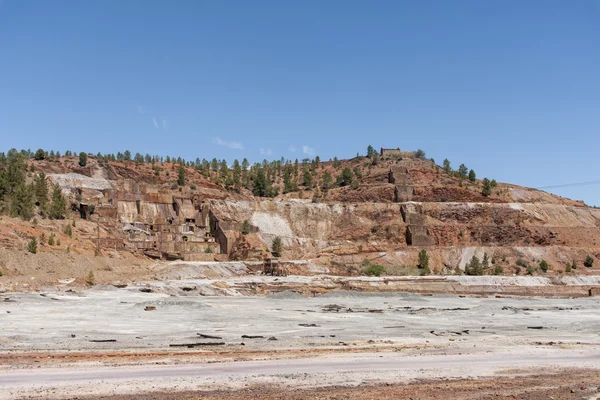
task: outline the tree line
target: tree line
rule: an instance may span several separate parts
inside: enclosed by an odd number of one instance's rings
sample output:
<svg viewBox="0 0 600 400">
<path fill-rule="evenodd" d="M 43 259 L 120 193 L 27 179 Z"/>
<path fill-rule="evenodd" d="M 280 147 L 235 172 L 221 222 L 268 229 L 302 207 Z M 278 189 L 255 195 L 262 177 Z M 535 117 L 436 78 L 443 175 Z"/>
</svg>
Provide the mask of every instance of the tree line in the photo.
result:
<svg viewBox="0 0 600 400">
<path fill-rule="evenodd" d="M 162 171 L 167 177 L 171 174 L 164 164 L 172 164 L 172 170 L 176 171 L 176 181 L 179 186 L 185 185 L 189 180 L 186 174 L 186 167 L 195 169 L 199 174 L 212 182 L 224 186 L 227 190 L 239 192 L 244 188 L 250 190 L 255 196 L 264 197 L 274 197 L 282 193 L 299 192 L 303 190 L 316 190 L 320 193 L 335 187 L 350 186 L 357 189 L 362 177 L 362 172 L 360 168 L 341 168 L 343 163 L 336 157 L 330 160 L 334 168 L 333 172 L 324 169 L 320 157 L 290 160 L 283 159 L 271 161 L 264 160 L 260 163 L 251 164 L 246 157 L 241 162 L 237 159 L 231 164 L 224 159 L 220 160 L 215 158 L 211 160 L 196 158 L 193 162 L 180 157 L 162 156 L 137 153 L 133 155 L 128 149 L 123 152 L 92 155 L 84 152 L 78 152 L 68 150 L 63 153 L 59 151 L 38 149 L 37 151 L 23 150 L 19 153 L 23 159 L 45 160 L 57 162 L 61 157 L 78 157 L 78 166 L 85 167 L 88 162 L 88 157 L 95 157 L 100 166 L 108 162 L 132 162 L 138 164 L 150 164 L 155 175 L 159 176 Z M 17 153 L 15 149 L 10 152 Z"/>
<path fill-rule="evenodd" d="M 66 211 L 66 201 L 58 185 L 51 185 L 45 174 L 28 171 L 25 152 L 19 152 L 15 149 L 11 149 L 8 153 L 0 153 L 0 212 L 15 217 L 20 217 L 25 220 L 29 220 L 35 216 L 37 212 L 40 216 L 57 219 L 65 218 Z"/>
</svg>

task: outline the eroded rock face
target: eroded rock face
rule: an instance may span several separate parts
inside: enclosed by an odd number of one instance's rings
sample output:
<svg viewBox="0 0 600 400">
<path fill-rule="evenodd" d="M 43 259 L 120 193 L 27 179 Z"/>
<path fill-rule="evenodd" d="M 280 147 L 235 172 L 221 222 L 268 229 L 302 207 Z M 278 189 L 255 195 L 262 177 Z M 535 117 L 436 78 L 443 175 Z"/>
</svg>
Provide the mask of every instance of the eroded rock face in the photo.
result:
<svg viewBox="0 0 600 400">
<path fill-rule="evenodd" d="M 417 251 L 424 247 L 438 259 L 438 269 L 450 271 L 455 267 L 463 268 L 473 254 L 466 259 L 453 253 L 456 246 L 463 255 L 466 248 L 482 248 L 491 259 L 494 253 L 509 260 L 525 257 L 531 258 L 531 265 L 543 258 L 567 262 L 570 256 L 561 256 L 560 253 L 589 252 L 596 246 L 595 238 L 599 235 L 600 210 L 560 205 L 465 203 L 423 203 L 391 204 L 371 203 L 343 204 L 314 204 L 307 201 L 274 202 L 270 201 L 252 202 L 212 201 L 211 207 L 219 217 L 228 220 L 250 220 L 258 229 L 257 237 L 268 247 L 274 235 L 284 239 L 286 258 L 302 258 L 330 257 L 333 262 L 356 264 L 378 252 L 386 255 L 379 260 L 391 264 L 415 264 Z M 543 249 L 539 255 L 528 256 L 519 249 L 531 247 Z"/>
<path fill-rule="evenodd" d="M 199 261 L 213 261 L 217 259 L 260 260 L 269 255 L 273 240 L 280 236 L 284 246 L 283 259 L 316 259 L 321 264 L 342 273 L 348 265 L 356 267 L 366 258 L 390 266 L 414 266 L 420 249 L 426 249 L 432 260 L 432 269 L 447 273 L 464 266 L 473 255 L 494 257 L 502 261 L 507 273 L 513 272 L 514 262 L 520 257 L 534 266 L 542 259 L 549 261 L 554 269 L 576 258 L 581 265 L 587 255 L 600 256 L 600 210 L 584 207 L 582 203 L 531 189 L 501 183 L 488 197 L 481 195 L 481 183 L 472 183 L 445 172 L 430 161 L 405 157 L 375 162 L 361 157 L 342 161 L 341 167 L 326 163 L 315 169 L 315 182 L 320 181 L 326 171 L 335 179 L 345 167 L 362 174 L 359 184 L 324 189 L 305 188 L 270 199 L 257 198 L 246 188 L 227 189 L 210 175 L 202 174 L 190 167 L 186 168 L 186 186 L 174 186 L 175 164 L 162 163 L 155 168 L 149 164 L 126 162 L 98 162 L 91 157 L 83 170 L 72 160 L 49 163 L 30 161 L 35 170 L 51 173 L 50 180 L 58 183 L 69 198 L 72 211 L 70 217 L 77 220 L 80 211 L 95 205 L 90 221 L 78 221 L 74 241 L 64 233 L 64 224 L 51 223 L 57 238 L 83 253 L 94 254 L 97 242 L 119 251 L 128 250 Z M 28 237 L 41 235 L 42 227 L 21 226 L 16 220 L 0 228 L 0 240 L 5 248 L 24 249 Z M 248 221 L 250 229 L 247 235 L 241 235 L 243 221 Z M 53 252 L 53 247 L 42 247 L 39 252 Z M 278 175 L 273 184 L 282 185 Z"/>
</svg>

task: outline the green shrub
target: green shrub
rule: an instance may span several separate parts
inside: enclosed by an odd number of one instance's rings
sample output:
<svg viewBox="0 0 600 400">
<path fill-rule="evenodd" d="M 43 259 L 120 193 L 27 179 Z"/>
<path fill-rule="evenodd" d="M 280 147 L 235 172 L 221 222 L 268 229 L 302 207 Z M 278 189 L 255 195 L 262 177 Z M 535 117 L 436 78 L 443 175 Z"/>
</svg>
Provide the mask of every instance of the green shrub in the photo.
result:
<svg viewBox="0 0 600 400">
<path fill-rule="evenodd" d="M 480 260 L 477 256 L 474 255 L 469 262 L 465 267 L 465 274 L 468 275 L 483 275 L 483 267 Z"/>
<path fill-rule="evenodd" d="M 489 257 L 487 253 L 484 253 L 484 254 L 481 265 L 483 269 L 484 270 L 488 269 L 490 265 Z"/>
<path fill-rule="evenodd" d="M 498 265 L 494 268 L 493 273 L 495 275 L 502 275 L 504 271 L 502 266 Z"/>
<path fill-rule="evenodd" d="M 484 178 L 483 182 L 483 186 L 481 194 L 487 197 L 491 195 L 492 186 L 491 183 L 488 178 Z"/>
<path fill-rule="evenodd" d="M 521 267 L 526 268 L 529 266 L 527 262 L 524 260 L 519 258 L 516 262 L 516 265 Z"/>
<path fill-rule="evenodd" d="M 27 248 L 30 253 L 35 254 L 37 253 L 37 241 L 35 237 L 32 237 L 28 244 Z"/>
<path fill-rule="evenodd" d="M 64 229 L 64 232 L 67 236 L 72 237 L 72 230 L 71 225 L 66 225 Z"/>
<path fill-rule="evenodd" d="M 421 269 L 429 269 L 429 256 L 426 251 L 427 250 L 421 250 L 418 255 L 418 267 Z"/>
<path fill-rule="evenodd" d="M 541 270 L 545 273 L 548 271 L 549 267 L 548 263 L 544 260 L 542 260 L 539 264 Z"/>
<path fill-rule="evenodd" d="M 246 235 L 250 233 L 250 224 L 248 220 L 246 220 L 243 222 L 241 234 Z"/>
<path fill-rule="evenodd" d="M 401 265 L 397 265 L 385 266 L 385 275 L 390 276 L 415 276 L 421 274 L 422 270 L 417 267 L 418 266 L 412 265 L 408 265 L 405 264 Z"/>
<path fill-rule="evenodd" d="M 568 264 L 567 262 L 565 272 L 568 273 L 572 272 L 572 268 L 569 262 Z"/>
<path fill-rule="evenodd" d="M 93 272 L 94 271 L 90 271 L 86 279 L 86 283 L 91 286 L 93 286 L 94 285 L 96 281 L 95 280 L 95 276 Z"/>
<path fill-rule="evenodd" d="M 204 252 L 208 254 L 211 254 L 215 252 L 213 250 L 212 247 L 207 247 Z"/>
<path fill-rule="evenodd" d="M 3 275 L 2 271 L 0 269 L 0 277 L 4 276 Z"/>
<path fill-rule="evenodd" d="M 385 271 L 385 267 L 381 265 L 372 263 L 372 262 L 368 260 L 364 260 L 361 265 L 362 272 L 366 275 L 369 276 L 376 276 L 378 277 L 382 275 Z"/>
<path fill-rule="evenodd" d="M 594 260 L 589 254 L 584 261 L 584 266 L 588 268 L 591 268 L 593 265 Z"/>
<path fill-rule="evenodd" d="M 48 245 L 53 246 L 55 243 L 55 237 L 54 233 L 51 233 L 48 240 Z"/>
<path fill-rule="evenodd" d="M 369 276 L 376 276 L 378 277 L 382 275 L 385 271 L 385 267 L 381 265 L 378 265 L 374 264 L 376 265 L 371 265 L 363 270 L 364 273 Z"/>
<path fill-rule="evenodd" d="M 527 269 L 527 274 L 529 275 L 533 275 L 535 271 L 533 267 L 532 266 L 528 266 Z"/>
<path fill-rule="evenodd" d="M 276 236 L 273 241 L 272 244 L 272 252 L 275 257 L 280 257 L 282 252 L 283 245 L 282 240 L 279 236 Z"/>
</svg>

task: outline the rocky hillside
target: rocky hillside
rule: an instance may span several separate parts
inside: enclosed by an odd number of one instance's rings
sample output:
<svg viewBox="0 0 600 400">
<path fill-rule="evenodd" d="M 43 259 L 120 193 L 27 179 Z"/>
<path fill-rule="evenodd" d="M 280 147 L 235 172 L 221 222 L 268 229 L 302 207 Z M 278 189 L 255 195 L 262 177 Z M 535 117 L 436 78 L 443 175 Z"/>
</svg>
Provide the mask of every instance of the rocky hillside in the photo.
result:
<svg viewBox="0 0 600 400">
<path fill-rule="evenodd" d="M 188 207 L 196 214 L 197 226 L 204 225 L 220 246 L 222 254 L 206 254 L 198 259 L 260 260 L 269 255 L 274 238 L 282 239 L 282 259 L 309 259 L 340 274 L 358 274 L 367 265 L 382 264 L 388 274 L 420 274 L 418 253 L 425 249 L 429 258 L 428 269 L 435 274 L 463 273 L 475 256 L 486 264 L 480 273 L 494 274 L 592 274 L 600 264 L 600 210 L 587 207 L 582 203 L 540 191 L 490 180 L 480 180 L 462 168 L 457 172 L 409 152 L 398 156 L 357 157 L 349 160 L 278 162 L 258 164 L 244 169 L 240 163 L 200 162 L 181 164 L 174 162 L 114 161 L 109 158 L 88 156 L 84 167 L 76 157 L 45 157 L 41 160 L 27 159 L 27 181 L 31 182 L 40 173 L 46 174 L 51 183 L 58 184 L 67 198 L 68 210 L 65 219 L 49 220 L 38 210 L 30 221 L 4 216 L 0 221 L 0 243 L 5 252 L 0 254 L 0 269 L 7 276 L 47 269 L 45 254 L 121 259 L 128 262 L 130 256 L 146 263 L 143 247 L 131 245 L 123 231 L 123 225 L 138 224 L 144 232 L 165 219 L 166 208 Z M 7 260 L 15 254 L 25 254 L 32 237 L 38 238 L 38 257 L 24 263 L 26 272 Z M 98 243 L 118 243 L 112 252 L 100 247 Z M 543 259 L 548 265 L 548 272 L 540 264 Z M 48 244 L 50 234 L 54 243 Z"/>
</svg>

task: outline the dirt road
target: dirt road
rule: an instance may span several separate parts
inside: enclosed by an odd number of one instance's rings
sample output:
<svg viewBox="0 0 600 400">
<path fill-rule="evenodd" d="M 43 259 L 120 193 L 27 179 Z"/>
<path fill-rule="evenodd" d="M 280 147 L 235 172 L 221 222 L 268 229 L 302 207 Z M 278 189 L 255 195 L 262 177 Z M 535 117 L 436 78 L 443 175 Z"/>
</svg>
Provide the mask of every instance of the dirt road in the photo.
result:
<svg viewBox="0 0 600 400">
<path fill-rule="evenodd" d="M 4 400 L 36 396 L 47 398 L 67 398 L 72 395 L 105 395 L 128 394 L 166 390 L 170 392 L 192 390 L 239 389 L 247 386 L 269 384 L 275 387 L 305 388 L 310 387 L 327 387 L 343 385 L 357 386 L 366 383 L 400 383 L 415 379 L 488 377 L 502 374 L 550 372 L 557 369 L 576 368 L 600 371 L 600 350 L 572 350 L 541 348 L 533 348 L 528 350 L 492 353 L 406 356 L 398 354 L 368 354 L 289 360 L 276 360 L 203 364 L 100 367 L 89 368 L 79 367 L 52 368 L 4 371 L 0 377 L 0 399 Z"/>
</svg>

